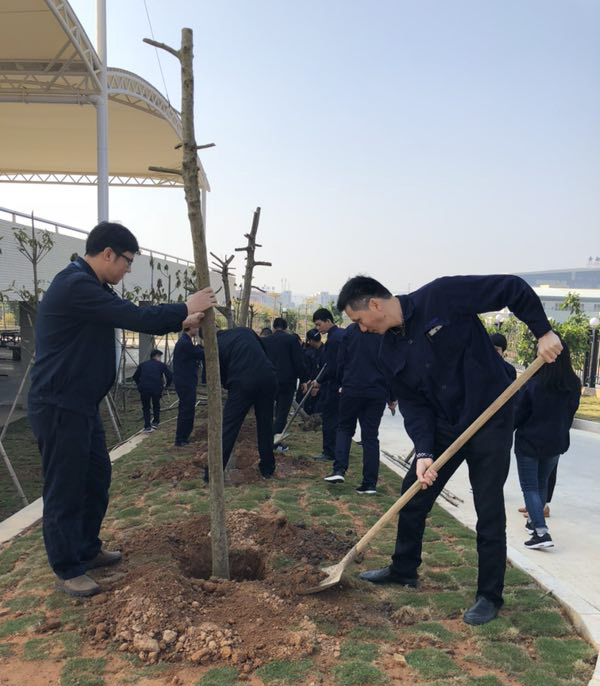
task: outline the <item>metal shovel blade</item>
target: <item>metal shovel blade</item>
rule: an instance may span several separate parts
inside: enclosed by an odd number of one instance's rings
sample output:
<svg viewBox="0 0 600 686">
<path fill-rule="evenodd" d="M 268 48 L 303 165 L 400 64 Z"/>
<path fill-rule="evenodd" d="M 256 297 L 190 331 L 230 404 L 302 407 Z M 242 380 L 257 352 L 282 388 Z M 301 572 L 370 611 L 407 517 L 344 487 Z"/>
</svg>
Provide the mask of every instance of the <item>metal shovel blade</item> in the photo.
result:
<svg viewBox="0 0 600 686">
<path fill-rule="evenodd" d="M 354 560 L 358 552 L 355 545 L 338 564 L 323 568 L 320 570 L 328 576 L 320 582 L 317 586 L 307 589 L 301 592 L 302 595 L 314 594 L 328 589 L 338 584 L 341 580 L 344 573 L 347 568 Z"/>
<path fill-rule="evenodd" d="M 277 445 L 283 441 L 290 434 L 288 433 L 284 431 L 284 432 L 278 434 L 274 434 L 273 445 Z"/>
</svg>

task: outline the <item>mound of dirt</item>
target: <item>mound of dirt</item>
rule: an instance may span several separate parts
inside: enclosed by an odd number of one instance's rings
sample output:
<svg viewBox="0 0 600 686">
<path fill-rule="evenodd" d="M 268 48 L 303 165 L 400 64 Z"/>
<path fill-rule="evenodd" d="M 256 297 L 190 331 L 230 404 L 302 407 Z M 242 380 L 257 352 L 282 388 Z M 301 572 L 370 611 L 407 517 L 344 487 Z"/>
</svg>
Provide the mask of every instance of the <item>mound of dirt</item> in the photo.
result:
<svg viewBox="0 0 600 686">
<path fill-rule="evenodd" d="M 322 641 L 332 641 L 323 636 L 306 614 L 307 609 L 322 606 L 323 616 L 353 624 L 359 617 L 351 601 L 344 607 L 317 602 L 313 596 L 302 596 L 302 591 L 319 583 L 323 576 L 318 566 L 324 563 L 338 561 L 353 544 L 352 540 L 319 527 L 312 528 L 290 524 L 283 515 L 266 516 L 243 510 L 228 512 L 227 523 L 230 551 L 231 582 L 211 578 L 210 521 L 206 515 L 167 525 L 161 524 L 138 531 L 123 543 L 127 554 L 120 570 L 100 582 L 112 592 L 98 596 L 90 611 L 90 632 L 94 641 L 114 640 L 120 651 L 134 653 L 147 662 L 183 660 L 203 665 L 218 663 L 234 665 L 243 673 L 251 672 L 266 661 L 310 655 Z"/>
<path fill-rule="evenodd" d="M 190 446 L 195 452 L 191 455 L 174 459 L 156 468 L 132 474 L 131 478 L 143 478 L 147 481 L 160 481 L 167 480 L 175 483 L 185 480 L 202 478 L 207 464 L 208 437 L 206 424 L 203 420 L 200 425 L 194 432 Z M 233 453 L 225 475 L 226 482 L 236 485 L 258 482 L 261 478 L 258 468 L 259 457 L 257 449 L 255 419 L 248 417 L 243 425 L 235 445 Z M 296 457 L 292 458 L 282 457 L 276 454 L 276 477 L 289 477 L 302 471 L 313 463 L 309 459 Z"/>
</svg>

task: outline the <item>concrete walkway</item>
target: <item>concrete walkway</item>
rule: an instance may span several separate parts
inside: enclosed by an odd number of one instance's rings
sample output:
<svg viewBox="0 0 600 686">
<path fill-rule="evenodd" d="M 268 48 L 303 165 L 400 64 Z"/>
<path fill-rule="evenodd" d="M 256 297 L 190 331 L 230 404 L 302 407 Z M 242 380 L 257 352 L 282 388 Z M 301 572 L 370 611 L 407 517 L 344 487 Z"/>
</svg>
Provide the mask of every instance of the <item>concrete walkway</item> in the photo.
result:
<svg viewBox="0 0 600 686">
<path fill-rule="evenodd" d="M 580 633 L 600 650 L 600 502 L 598 487 L 600 481 L 600 433 L 572 429 L 570 451 L 560 459 L 557 482 L 548 525 L 556 547 L 548 551 L 527 550 L 523 544 L 528 538 L 524 525 L 526 521 L 517 510 L 523 503 L 514 454 L 505 489 L 507 524 L 508 556 L 513 563 L 531 575 L 563 604 Z M 463 463 L 445 487 L 465 502 L 455 506 L 439 498 L 438 503 L 465 525 L 475 529 L 476 518 L 468 476 L 467 466 Z M 412 443 L 404 430 L 402 418 L 398 414 L 394 417 L 386 410 L 380 429 L 381 448 L 394 456 L 406 456 L 412 448 Z M 600 686 L 600 660 L 589 686 Z M 402 475 L 402 470 L 382 456 L 383 461 Z"/>
<path fill-rule="evenodd" d="M 0 523 L 0 544 L 5 543 L 34 524 L 42 518 L 42 497 L 38 499 L 6 519 Z M 143 432 L 135 435 L 130 439 L 110 452 L 110 457 L 112 463 L 132 450 L 143 441 L 146 436 Z"/>
</svg>

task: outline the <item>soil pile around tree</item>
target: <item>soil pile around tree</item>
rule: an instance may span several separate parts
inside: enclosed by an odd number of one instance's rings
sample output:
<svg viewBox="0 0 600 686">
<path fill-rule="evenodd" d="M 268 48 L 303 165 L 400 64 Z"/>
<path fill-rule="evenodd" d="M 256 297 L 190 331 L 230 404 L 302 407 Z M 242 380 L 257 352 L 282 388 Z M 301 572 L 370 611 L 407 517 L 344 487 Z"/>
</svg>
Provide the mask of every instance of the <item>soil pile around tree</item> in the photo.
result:
<svg viewBox="0 0 600 686">
<path fill-rule="evenodd" d="M 194 432 L 190 446 L 195 451 L 190 460 L 189 455 L 178 459 L 174 459 L 159 467 L 134 473 L 131 478 L 143 478 L 148 481 L 156 481 L 169 480 L 174 484 L 180 481 L 202 478 L 208 459 L 208 446 L 207 425 L 203 422 Z M 237 485 L 259 482 L 262 478 L 258 470 L 259 456 L 257 448 L 256 427 L 254 418 L 248 417 L 243 425 L 235 445 L 234 451 L 225 475 L 226 482 Z M 312 464 L 312 460 L 302 457 L 294 457 L 292 461 L 275 453 L 276 467 L 276 476 L 285 478 L 301 473 Z"/>
<path fill-rule="evenodd" d="M 91 609 L 90 630 L 95 641 L 114 640 L 120 651 L 134 653 L 144 661 L 188 661 L 202 665 L 223 663 L 237 666 L 242 673 L 252 671 L 269 660 L 311 655 L 319 645 L 325 649 L 329 637 L 321 636 L 313 620 L 309 620 L 307 610 L 314 619 L 316 607 L 324 619 L 332 618 L 347 625 L 376 620 L 377 608 L 357 610 L 355 600 L 327 597 L 303 596 L 302 592 L 319 583 L 323 576 L 319 566 L 340 560 L 355 541 L 322 528 L 290 524 L 282 513 L 266 515 L 236 509 L 227 515 L 231 571 L 231 581 L 211 579 L 210 521 L 206 514 L 183 521 L 140 529 L 122 544 L 127 552 L 122 568 L 109 571 L 101 583 L 109 592 L 98 597 Z"/>
</svg>

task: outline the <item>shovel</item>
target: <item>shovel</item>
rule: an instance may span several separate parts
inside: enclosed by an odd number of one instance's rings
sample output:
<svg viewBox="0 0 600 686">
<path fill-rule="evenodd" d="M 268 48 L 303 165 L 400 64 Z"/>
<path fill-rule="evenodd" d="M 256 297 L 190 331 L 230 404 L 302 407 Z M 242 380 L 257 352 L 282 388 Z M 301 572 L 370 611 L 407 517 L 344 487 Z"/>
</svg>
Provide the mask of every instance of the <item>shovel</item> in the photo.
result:
<svg viewBox="0 0 600 686">
<path fill-rule="evenodd" d="M 317 586 L 306 590 L 303 594 L 311 594 L 323 591 L 336 585 L 340 582 L 343 574 L 359 553 L 365 549 L 371 540 L 421 489 L 421 484 L 416 480 L 413 485 L 406 491 L 354 546 L 339 563 L 322 569 L 328 576 Z M 543 357 L 538 356 L 534 362 L 508 387 L 503 392 L 431 465 L 431 469 L 438 471 L 509 399 L 544 365 Z"/>
<path fill-rule="evenodd" d="M 282 432 L 274 435 L 273 444 L 276 445 L 282 442 L 288 435 L 289 428 L 300 411 L 311 392 L 313 384 L 317 382 L 328 364 L 325 363 L 314 380 L 310 383 L 306 393 L 285 426 Z"/>
</svg>

